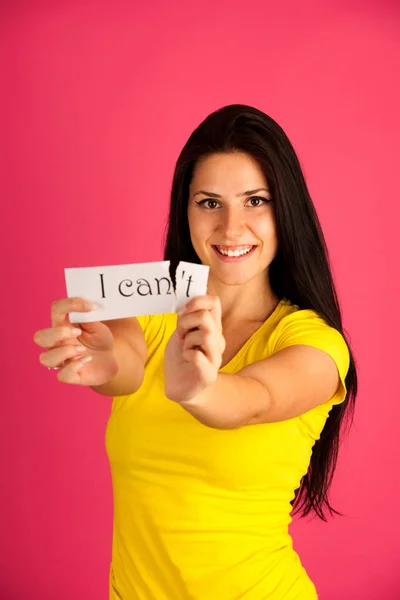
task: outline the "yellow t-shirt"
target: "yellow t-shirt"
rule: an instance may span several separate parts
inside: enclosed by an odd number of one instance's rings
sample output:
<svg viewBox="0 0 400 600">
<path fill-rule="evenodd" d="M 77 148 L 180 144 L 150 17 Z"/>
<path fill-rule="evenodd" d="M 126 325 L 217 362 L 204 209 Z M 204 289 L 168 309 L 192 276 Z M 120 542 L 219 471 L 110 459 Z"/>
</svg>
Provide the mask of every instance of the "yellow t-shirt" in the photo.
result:
<svg viewBox="0 0 400 600">
<path fill-rule="evenodd" d="M 326 351 L 336 362 L 341 382 L 335 396 L 329 401 L 296 418 L 281 422 L 247 426 L 234 430 L 218 430 L 203 425 L 180 406 L 165 397 L 163 385 L 163 360 L 166 343 L 175 329 L 177 316 L 173 313 L 139 318 L 148 346 L 148 357 L 143 384 L 135 394 L 114 398 L 106 435 L 106 445 L 111 467 L 114 497 L 114 522 L 112 560 L 110 574 L 110 600 L 265 600 L 314 600 L 318 595 L 293 548 L 288 529 L 291 519 L 291 502 L 303 476 L 307 471 L 314 443 L 319 437 L 332 406 L 343 401 L 346 393 L 344 380 L 349 366 L 349 353 L 342 335 L 328 325 L 312 310 L 302 310 L 283 299 L 274 311 L 221 372 L 235 373 L 245 366 L 293 344 L 311 345 Z"/>
</svg>

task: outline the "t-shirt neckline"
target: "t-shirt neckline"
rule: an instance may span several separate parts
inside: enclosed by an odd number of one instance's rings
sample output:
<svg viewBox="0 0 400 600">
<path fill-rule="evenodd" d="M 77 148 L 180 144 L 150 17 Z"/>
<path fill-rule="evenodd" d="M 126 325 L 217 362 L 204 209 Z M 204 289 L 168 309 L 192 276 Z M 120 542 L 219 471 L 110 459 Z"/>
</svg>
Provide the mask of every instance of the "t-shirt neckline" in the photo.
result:
<svg viewBox="0 0 400 600">
<path fill-rule="evenodd" d="M 248 347 L 258 336 L 262 334 L 264 330 L 277 316 L 280 312 L 282 308 L 286 303 L 285 299 L 281 299 L 273 311 L 269 316 L 256 330 L 226 365 L 219 369 L 219 372 L 223 372 L 230 367 L 239 360 Z"/>
</svg>

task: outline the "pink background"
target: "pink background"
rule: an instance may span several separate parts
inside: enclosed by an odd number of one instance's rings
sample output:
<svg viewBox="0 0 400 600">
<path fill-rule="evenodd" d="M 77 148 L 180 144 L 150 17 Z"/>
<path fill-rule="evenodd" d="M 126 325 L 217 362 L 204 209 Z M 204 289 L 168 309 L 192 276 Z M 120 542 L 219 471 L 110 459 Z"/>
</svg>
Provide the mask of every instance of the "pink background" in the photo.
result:
<svg viewBox="0 0 400 600">
<path fill-rule="evenodd" d="M 293 523 L 294 543 L 323 600 L 394 600 L 400 598 L 400 575 L 398 552 L 399 453 L 398 316 L 399 135 L 400 9 L 397 1 L 227 1 L 88 2 L 35 1 L 1 3 L 0 44 L 6 81 L 2 91 L 1 276 L 1 329 L 6 335 L 2 352 L 1 485 L 1 518 L 0 597 L 5 600 L 107 600 L 112 524 L 112 490 L 104 439 L 111 401 L 86 389 L 64 385 L 38 363 L 39 350 L 32 341 L 34 330 L 49 326 L 50 302 L 65 295 L 63 268 L 159 260 L 173 168 L 178 154 L 191 131 L 209 112 L 229 103 L 250 103 L 274 117 L 284 128 L 296 148 L 325 231 L 346 324 L 359 368 L 360 388 L 355 426 L 344 444 L 332 493 L 333 504 L 347 515 L 329 522 Z"/>
</svg>

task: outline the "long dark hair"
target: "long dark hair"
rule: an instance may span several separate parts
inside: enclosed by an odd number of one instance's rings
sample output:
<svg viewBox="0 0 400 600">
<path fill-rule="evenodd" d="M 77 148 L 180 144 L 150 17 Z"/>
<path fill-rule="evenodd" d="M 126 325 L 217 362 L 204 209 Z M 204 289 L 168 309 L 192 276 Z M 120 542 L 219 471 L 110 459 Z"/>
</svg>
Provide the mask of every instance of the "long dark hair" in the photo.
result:
<svg viewBox="0 0 400 600">
<path fill-rule="evenodd" d="M 270 286 L 279 299 L 287 299 L 301 309 L 313 309 L 331 326 L 339 331 L 347 342 L 350 353 L 350 365 L 346 380 L 347 395 L 343 403 L 333 406 L 320 437 L 315 443 L 308 471 L 302 480 L 293 502 L 294 511 L 304 517 L 311 513 L 326 521 L 327 514 L 341 514 L 330 505 L 328 491 L 336 468 L 339 444 L 344 428 L 352 423 L 357 392 L 357 374 L 354 360 L 349 343 L 343 330 L 341 313 L 329 263 L 328 252 L 318 217 L 307 188 L 300 164 L 293 147 L 283 130 L 271 117 L 250 106 L 236 104 L 224 107 L 210 114 L 192 133 L 181 152 L 176 165 L 172 184 L 169 219 L 166 234 L 164 259 L 171 261 L 171 273 L 172 277 L 180 260 L 201 263 L 191 243 L 187 214 L 189 188 L 195 165 L 200 158 L 216 153 L 242 152 L 250 155 L 257 160 L 267 180 L 273 198 L 278 241 L 278 251 L 269 268 Z"/>
</svg>

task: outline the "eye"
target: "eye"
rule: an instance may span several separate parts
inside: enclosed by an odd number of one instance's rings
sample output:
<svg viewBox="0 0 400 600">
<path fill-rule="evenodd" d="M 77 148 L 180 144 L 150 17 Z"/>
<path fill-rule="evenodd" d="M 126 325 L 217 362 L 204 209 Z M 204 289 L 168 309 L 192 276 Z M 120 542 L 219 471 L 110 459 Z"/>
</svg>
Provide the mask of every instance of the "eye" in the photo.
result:
<svg viewBox="0 0 400 600">
<path fill-rule="evenodd" d="M 205 199 L 196 203 L 197 205 L 209 210 L 217 207 L 215 205 L 218 204 L 218 203 L 216 200 L 212 199 Z M 209 206 L 211 205 L 206 206 L 206 203 L 213 204 L 215 206 Z"/>
<path fill-rule="evenodd" d="M 249 202 L 253 204 L 250 205 L 253 207 L 258 207 L 262 205 L 263 203 L 266 204 L 270 202 L 272 200 L 261 197 L 257 197 L 255 196 L 248 199 Z M 256 204 L 252 202 L 254 202 L 255 200 Z"/>
</svg>

